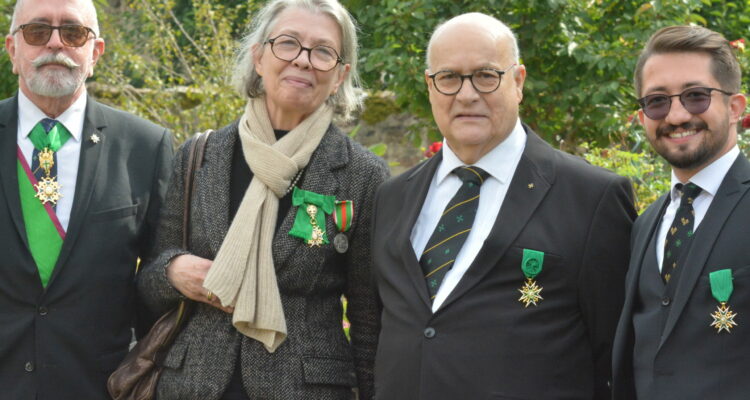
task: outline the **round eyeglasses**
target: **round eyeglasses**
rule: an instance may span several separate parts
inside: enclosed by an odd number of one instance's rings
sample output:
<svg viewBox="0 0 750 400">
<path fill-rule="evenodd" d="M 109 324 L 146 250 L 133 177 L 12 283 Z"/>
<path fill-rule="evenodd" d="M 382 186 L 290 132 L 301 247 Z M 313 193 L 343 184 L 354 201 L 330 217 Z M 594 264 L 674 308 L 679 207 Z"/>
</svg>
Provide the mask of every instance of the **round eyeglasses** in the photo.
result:
<svg viewBox="0 0 750 400">
<path fill-rule="evenodd" d="M 428 77 L 432 79 L 435 87 L 437 91 L 445 95 L 456 95 L 461 89 L 465 79 L 469 79 L 475 90 L 480 93 L 490 93 L 495 91 L 499 87 L 502 77 L 505 73 L 517 64 L 513 64 L 504 70 L 500 70 L 492 68 L 484 68 L 473 71 L 472 73 L 463 75 L 453 71 L 447 70 L 440 71 L 432 74 L 428 74 Z"/>
<path fill-rule="evenodd" d="M 63 44 L 70 47 L 81 47 L 88 41 L 91 35 L 96 38 L 95 32 L 90 28 L 80 25 L 74 24 L 70 24 L 58 26 L 54 26 L 42 23 L 27 23 L 19 26 L 13 33 L 14 34 L 21 30 L 24 39 L 29 45 L 38 46 L 42 46 L 47 44 L 54 30 L 58 30 Z"/>
<path fill-rule="evenodd" d="M 343 62 L 336 50 L 329 46 L 323 45 L 318 45 L 311 48 L 303 47 L 298 39 L 289 35 L 283 34 L 274 38 L 268 39 L 265 43 L 270 43 L 272 52 L 278 59 L 290 62 L 294 60 L 304 51 L 308 51 L 308 59 L 312 67 L 317 70 L 324 72 L 332 70 L 338 64 Z"/>
<path fill-rule="evenodd" d="M 637 100 L 645 115 L 652 120 L 661 120 L 666 118 L 670 111 L 673 97 L 679 97 L 680 101 L 683 106 L 689 113 L 694 115 L 703 113 L 710 107 L 711 101 L 711 92 L 715 91 L 728 96 L 735 94 L 718 88 L 696 87 L 692 87 L 678 94 L 673 95 L 659 94 L 648 95 Z"/>
</svg>

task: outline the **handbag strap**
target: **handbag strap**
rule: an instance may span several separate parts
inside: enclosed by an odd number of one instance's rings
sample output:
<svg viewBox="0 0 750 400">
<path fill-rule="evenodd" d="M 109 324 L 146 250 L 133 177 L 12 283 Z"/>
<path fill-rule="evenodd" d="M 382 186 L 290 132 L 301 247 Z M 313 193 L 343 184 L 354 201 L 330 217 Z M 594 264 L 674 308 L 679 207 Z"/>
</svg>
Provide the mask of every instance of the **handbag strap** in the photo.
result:
<svg viewBox="0 0 750 400">
<path fill-rule="evenodd" d="M 183 213 L 183 225 L 182 248 L 187 250 L 189 246 L 190 230 L 190 210 L 195 182 L 195 172 L 202 166 L 206 144 L 209 136 L 215 130 L 209 129 L 204 132 L 199 132 L 194 140 L 190 144 L 187 167 L 184 178 Z M 176 335 L 181 329 L 187 319 L 192 312 L 194 302 L 186 298 L 182 298 L 178 305 L 176 327 L 166 342 L 171 344 Z"/>
<path fill-rule="evenodd" d="M 189 245 L 190 219 L 190 210 L 193 192 L 195 171 L 202 166 L 204 156 L 205 148 L 209 135 L 215 131 L 211 129 L 196 134 L 196 139 L 192 141 L 190 146 L 186 173 L 184 177 L 183 214 L 183 225 L 182 248 L 187 249 Z"/>
</svg>

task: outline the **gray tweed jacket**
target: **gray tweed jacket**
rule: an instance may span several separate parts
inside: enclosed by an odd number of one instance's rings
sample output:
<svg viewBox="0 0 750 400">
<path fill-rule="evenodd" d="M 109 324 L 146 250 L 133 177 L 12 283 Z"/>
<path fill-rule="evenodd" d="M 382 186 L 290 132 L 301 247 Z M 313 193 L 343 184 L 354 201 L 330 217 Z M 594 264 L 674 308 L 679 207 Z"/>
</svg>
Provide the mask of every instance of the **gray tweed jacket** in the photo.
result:
<svg viewBox="0 0 750 400">
<path fill-rule="evenodd" d="M 238 333 L 231 325 L 231 315 L 199 302 L 193 315 L 177 338 L 164 362 L 165 368 L 158 386 L 158 400 L 219 399 L 229 383 L 237 362 L 241 363 L 243 383 L 249 398 L 257 399 L 352 399 L 355 387 L 359 389 L 360 399 L 370 399 L 373 394 L 373 365 L 379 329 L 379 308 L 371 272 L 370 229 L 373 195 L 379 184 L 388 177 L 388 168 L 383 161 L 344 135 L 331 125 L 309 161 L 301 189 L 334 196 L 339 200 L 353 200 L 355 212 L 352 228 L 348 231 L 349 249 L 345 254 L 336 253 L 332 243 L 318 248 L 310 248 L 288 233 L 293 223 L 296 207 L 291 207 L 273 241 L 273 255 L 288 332 L 287 340 L 273 353 L 268 353 L 261 344 Z M 208 140 L 202 168 L 196 172 L 196 183 L 191 210 L 191 230 L 190 253 L 213 260 L 229 227 L 229 185 L 232 154 L 239 137 L 236 122 L 215 132 Z M 161 315 L 178 303 L 178 293 L 167 281 L 164 268 L 174 256 L 187 253 L 181 246 L 183 203 L 183 178 L 189 152 L 187 143 L 180 148 L 174 161 L 173 174 L 159 226 L 157 247 L 159 256 L 143 268 L 138 279 L 138 293 L 152 311 Z M 351 322 L 351 344 L 342 330 L 341 294 L 348 298 L 347 316 Z M 338 231 L 329 217 L 326 228 L 329 233 Z"/>
</svg>

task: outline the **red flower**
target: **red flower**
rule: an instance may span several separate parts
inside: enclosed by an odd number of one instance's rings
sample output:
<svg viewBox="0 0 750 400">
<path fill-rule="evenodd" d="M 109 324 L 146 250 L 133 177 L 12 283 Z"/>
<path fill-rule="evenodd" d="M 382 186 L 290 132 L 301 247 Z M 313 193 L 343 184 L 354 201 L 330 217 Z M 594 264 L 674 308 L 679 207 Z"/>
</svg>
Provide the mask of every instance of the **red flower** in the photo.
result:
<svg viewBox="0 0 750 400">
<path fill-rule="evenodd" d="M 746 129 L 750 128 L 750 115 L 746 115 L 746 116 L 742 118 L 742 126 L 745 130 Z"/>
<path fill-rule="evenodd" d="M 730 42 L 730 46 L 739 50 L 742 52 L 745 50 L 745 40 L 742 38 L 735 40 Z"/>
<path fill-rule="evenodd" d="M 425 150 L 424 155 L 425 157 L 429 158 L 431 157 L 439 151 L 441 150 L 442 146 L 442 141 L 436 141 L 438 142 L 434 142 Z"/>
</svg>

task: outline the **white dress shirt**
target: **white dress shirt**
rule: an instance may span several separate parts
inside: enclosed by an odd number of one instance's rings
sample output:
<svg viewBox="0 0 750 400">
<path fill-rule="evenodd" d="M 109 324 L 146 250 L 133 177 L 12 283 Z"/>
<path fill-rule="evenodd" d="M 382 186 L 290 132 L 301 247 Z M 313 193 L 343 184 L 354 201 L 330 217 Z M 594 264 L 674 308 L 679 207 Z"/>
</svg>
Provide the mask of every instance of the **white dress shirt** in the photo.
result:
<svg viewBox="0 0 750 400">
<path fill-rule="evenodd" d="M 496 220 L 511 181 L 526 144 L 526 134 L 519 119 L 510 135 L 473 165 L 482 169 L 490 174 L 481 186 L 477 213 L 472 228 L 453 265 L 444 277 L 432 305 L 433 313 L 437 310 L 460 281 L 482 247 Z M 451 173 L 455 168 L 466 165 L 457 157 L 444 140 L 443 145 L 443 158 L 434 175 L 420 213 L 412 230 L 410 239 L 415 253 L 419 259 L 436 227 L 445 208 L 462 184 L 459 177 Z"/>
<path fill-rule="evenodd" d="M 657 258 L 660 272 L 661 272 L 664 253 L 664 245 L 668 231 L 671 226 L 680 203 L 681 199 L 679 194 L 675 187 L 676 183 L 681 183 L 686 184 L 691 182 L 703 189 L 693 201 L 693 207 L 695 212 L 693 232 L 696 232 L 727 173 L 739 155 L 739 149 L 736 144 L 731 150 L 698 172 L 686 182 L 681 182 L 675 175 L 673 171 L 671 175 L 671 187 L 670 194 L 671 200 L 666 210 L 662 219 L 658 234 L 658 245 L 656 246 Z"/>
<path fill-rule="evenodd" d="M 85 116 L 87 100 L 85 91 L 71 106 L 56 119 L 70 132 L 72 137 L 56 152 L 57 164 L 57 180 L 60 184 L 62 197 L 57 202 L 55 212 L 64 230 L 67 230 L 74 198 L 80 156 L 81 138 Z M 30 168 L 34 147 L 28 136 L 37 123 L 48 116 L 19 90 L 18 95 L 18 119 L 17 142 Z"/>
</svg>

